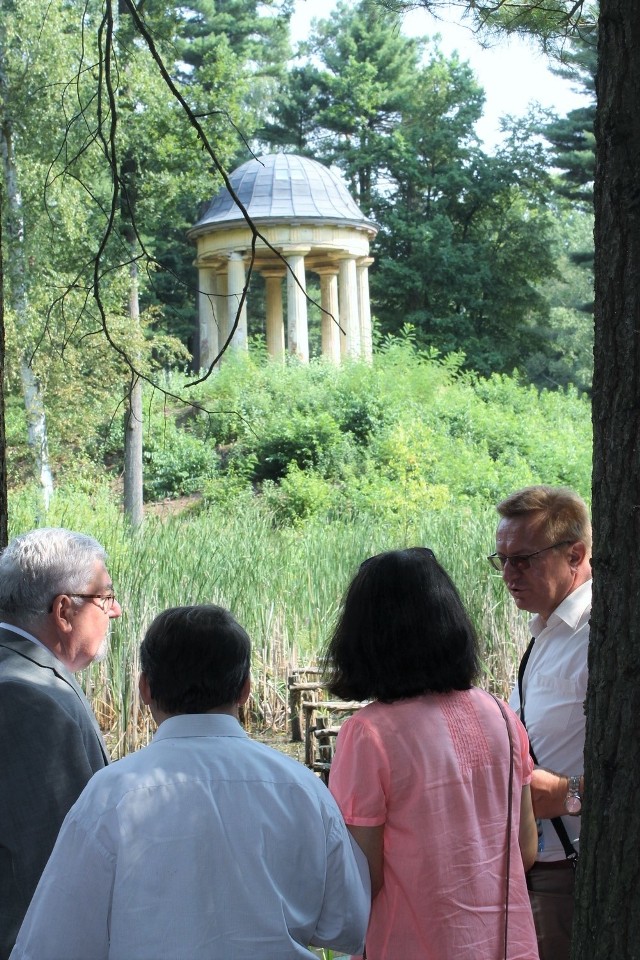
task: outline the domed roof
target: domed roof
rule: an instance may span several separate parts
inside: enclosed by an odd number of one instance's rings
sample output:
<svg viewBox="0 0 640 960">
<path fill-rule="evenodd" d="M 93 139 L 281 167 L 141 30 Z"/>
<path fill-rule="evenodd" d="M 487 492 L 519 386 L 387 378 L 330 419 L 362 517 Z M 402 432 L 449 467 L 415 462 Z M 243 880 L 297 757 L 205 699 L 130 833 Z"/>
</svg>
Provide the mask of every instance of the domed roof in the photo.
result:
<svg viewBox="0 0 640 960">
<path fill-rule="evenodd" d="M 366 226 L 375 230 L 377 226 L 362 214 L 340 177 L 329 168 L 312 159 L 296 155 L 279 153 L 252 159 L 237 168 L 229 177 L 232 187 L 253 221 L 328 220 L 354 226 Z M 242 213 L 233 200 L 227 188 L 223 187 L 213 199 L 207 210 L 190 231 L 191 236 L 237 221 L 245 221 Z"/>
</svg>

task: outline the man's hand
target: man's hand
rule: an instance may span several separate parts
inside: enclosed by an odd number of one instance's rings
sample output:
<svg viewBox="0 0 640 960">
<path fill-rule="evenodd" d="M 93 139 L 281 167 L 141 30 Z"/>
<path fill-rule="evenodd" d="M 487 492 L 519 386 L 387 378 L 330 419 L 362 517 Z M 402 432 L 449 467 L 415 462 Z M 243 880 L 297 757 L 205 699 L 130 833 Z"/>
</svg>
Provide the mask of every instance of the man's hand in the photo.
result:
<svg viewBox="0 0 640 960">
<path fill-rule="evenodd" d="M 537 766 L 533 772 L 531 784 L 531 792 L 535 817 L 543 819 L 551 819 L 558 816 L 568 815 L 565 805 L 568 789 L 568 776 L 556 773 Z M 583 789 L 583 777 L 580 781 L 580 788 L 581 794 Z"/>
<path fill-rule="evenodd" d="M 552 771 L 537 766 L 533 771 L 531 783 L 531 790 L 533 807 L 536 818 L 550 819 L 565 814 L 564 803 L 568 788 L 568 778 Z"/>
</svg>

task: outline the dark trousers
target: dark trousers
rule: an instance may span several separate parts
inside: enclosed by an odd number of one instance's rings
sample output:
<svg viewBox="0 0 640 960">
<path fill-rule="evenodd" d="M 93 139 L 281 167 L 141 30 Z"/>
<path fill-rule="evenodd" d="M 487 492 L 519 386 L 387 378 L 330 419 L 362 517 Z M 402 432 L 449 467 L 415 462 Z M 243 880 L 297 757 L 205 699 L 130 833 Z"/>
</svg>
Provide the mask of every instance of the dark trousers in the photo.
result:
<svg viewBox="0 0 640 960">
<path fill-rule="evenodd" d="M 570 954 L 574 901 L 575 869 L 571 863 L 563 860 L 548 864 L 536 862 L 527 875 L 527 882 L 538 942 L 540 960 L 569 960 Z"/>
</svg>

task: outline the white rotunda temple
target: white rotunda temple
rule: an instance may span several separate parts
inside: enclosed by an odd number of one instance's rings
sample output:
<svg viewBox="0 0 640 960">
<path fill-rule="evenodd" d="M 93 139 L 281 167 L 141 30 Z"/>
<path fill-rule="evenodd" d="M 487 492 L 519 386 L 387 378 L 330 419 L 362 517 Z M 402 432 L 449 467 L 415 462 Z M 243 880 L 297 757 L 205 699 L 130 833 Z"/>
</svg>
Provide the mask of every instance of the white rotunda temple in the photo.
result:
<svg viewBox="0 0 640 960">
<path fill-rule="evenodd" d="M 370 360 L 372 351 L 368 269 L 373 261 L 369 254 L 369 244 L 377 232 L 377 225 L 362 214 L 340 177 L 332 170 L 306 157 L 280 153 L 253 159 L 238 167 L 229 177 L 231 186 L 260 234 L 255 240 L 253 268 L 264 276 L 266 289 L 266 340 L 269 356 L 282 359 L 285 350 L 308 363 L 309 349 L 305 274 L 308 270 L 320 277 L 322 315 L 321 328 L 321 353 L 337 365 L 344 356 Z M 207 369 L 227 341 L 237 319 L 237 325 L 229 347 L 247 348 L 247 298 L 238 312 L 254 245 L 254 234 L 226 186 L 222 188 L 187 236 L 197 244 L 196 260 L 199 276 L 199 366 Z M 286 278 L 286 337 L 283 304 L 283 282 Z"/>
</svg>

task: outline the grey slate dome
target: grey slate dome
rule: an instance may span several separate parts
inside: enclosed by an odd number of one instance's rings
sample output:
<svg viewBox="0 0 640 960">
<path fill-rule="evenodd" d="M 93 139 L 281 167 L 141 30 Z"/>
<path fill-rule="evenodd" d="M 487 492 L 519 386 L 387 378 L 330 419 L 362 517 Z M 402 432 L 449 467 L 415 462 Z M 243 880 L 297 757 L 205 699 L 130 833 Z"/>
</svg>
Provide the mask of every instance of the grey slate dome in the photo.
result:
<svg viewBox="0 0 640 960">
<path fill-rule="evenodd" d="M 302 156 L 280 153 L 249 160 L 234 171 L 229 178 L 233 189 L 254 221 L 295 220 L 314 221 L 319 220 L 360 227 L 376 228 L 375 224 L 364 216 L 349 193 L 345 184 L 332 170 L 316 161 Z M 232 198 L 227 188 L 223 187 L 212 201 L 208 209 L 189 232 L 192 237 L 198 235 L 203 228 L 210 231 L 237 221 L 244 221 L 244 217 Z"/>
<path fill-rule="evenodd" d="M 251 219 L 251 227 L 226 186 L 215 195 L 205 212 L 187 233 L 197 250 L 194 264 L 198 271 L 198 369 L 212 369 L 226 350 L 248 350 L 247 306 L 250 300 L 250 278 L 259 275 L 263 278 L 267 354 L 273 359 L 283 359 L 286 352 L 306 363 L 310 360 L 306 285 L 308 274 L 315 274 L 320 287 L 320 335 L 322 355 L 337 365 L 346 357 L 372 360 L 372 331 L 368 271 L 371 264 L 370 243 L 379 231 L 375 222 L 364 217 L 338 173 L 309 158 L 281 153 L 251 159 L 229 175 L 230 187 Z"/>
</svg>

